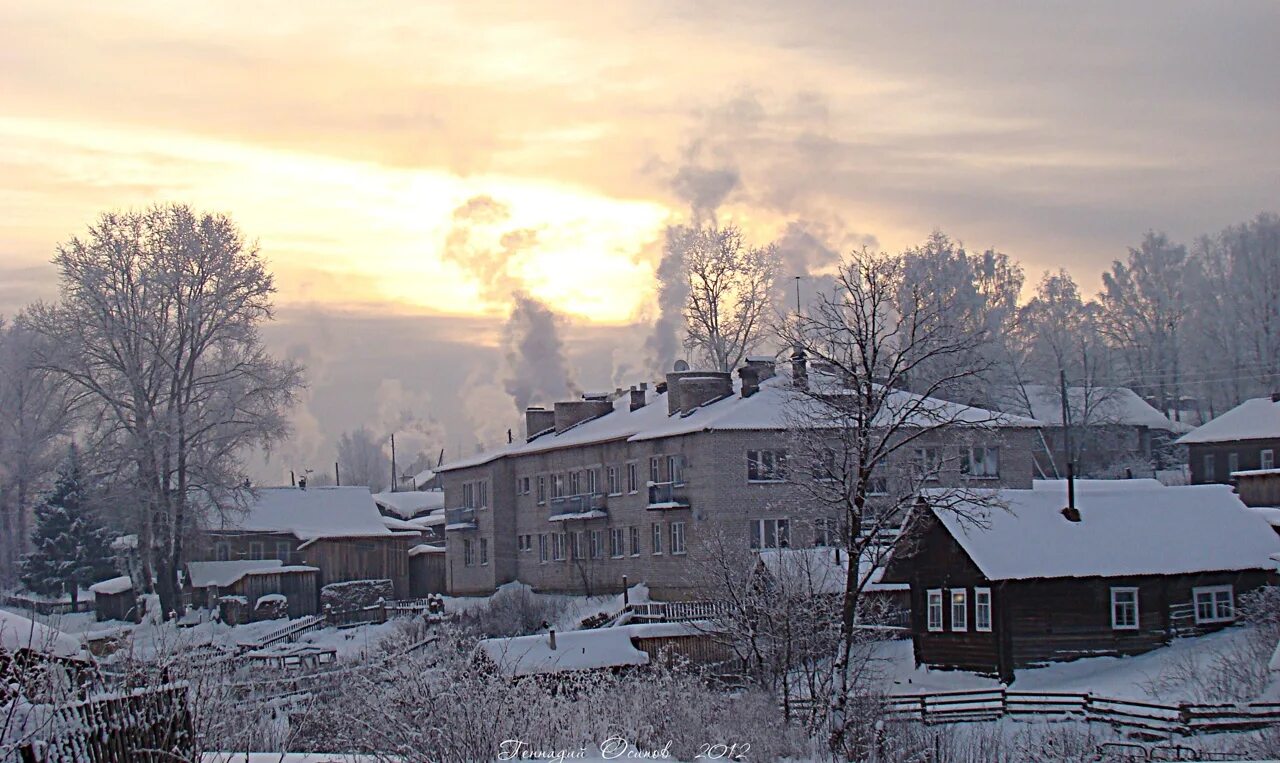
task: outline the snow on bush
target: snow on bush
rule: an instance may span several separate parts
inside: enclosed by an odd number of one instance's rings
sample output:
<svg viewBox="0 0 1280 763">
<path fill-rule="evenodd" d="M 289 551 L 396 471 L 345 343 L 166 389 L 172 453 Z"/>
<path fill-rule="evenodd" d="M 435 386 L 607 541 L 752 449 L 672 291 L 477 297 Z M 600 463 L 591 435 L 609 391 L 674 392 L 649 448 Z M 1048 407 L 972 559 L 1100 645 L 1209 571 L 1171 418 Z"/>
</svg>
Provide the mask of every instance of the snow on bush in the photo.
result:
<svg viewBox="0 0 1280 763">
<path fill-rule="evenodd" d="M 282 594 L 266 594 L 257 600 L 254 610 L 254 621 L 279 619 L 287 617 L 288 611 L 288 604 L 287 597 Z"/>
<path fill-rule="evenodd" d="M 377 580 L 360 580 L 335 583 L 324 586 L 321 591 L 321 601 L 322 609 L 336 611 L 346 611 L 355 610 L 374 605 L 394 598 L 392 582 L 386 579 Z"/>
<path fill-rule="evenodd" d="M 506 637 L 532 634 L 548 628 L 562 616 L 568 606 L 562 598 L 537 595 L 529 586 L 520 584 L 509 584 L 503 586 L 482 605 L 470 609 L 461 613 L 459 621 L 463 627 L 481 637 Z"/>
</svg>

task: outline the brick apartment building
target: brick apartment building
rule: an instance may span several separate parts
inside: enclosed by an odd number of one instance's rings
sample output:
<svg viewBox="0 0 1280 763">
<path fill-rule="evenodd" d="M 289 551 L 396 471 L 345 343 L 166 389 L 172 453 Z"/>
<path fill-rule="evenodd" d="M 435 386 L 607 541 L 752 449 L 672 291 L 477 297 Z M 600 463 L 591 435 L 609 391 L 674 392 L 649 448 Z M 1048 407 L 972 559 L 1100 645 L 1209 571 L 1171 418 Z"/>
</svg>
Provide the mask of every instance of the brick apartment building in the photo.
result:
<svg viewBox="0 0 1280 763">
<path fill-rule="evenodd" d="M 787 482 L 788 411 L 796 393 L 790 376 L 775 375 L 772 361 L 752 360 L 734 381 L 730 374 L 699 371 L 674 372 L 657 385 L 558 403 L 550 410 L 529 408 L 526 417 L 527 440 L 440 468 L 447 510 L 446 541 L 447 589 L 455 595 L 482 595 L 516 579 L 541 591 L 594 594 L 620 591 L 624 575 L 631 584 L 646 583 L 655 599 L 698 597 L 704 561 L 727 543 L 750 549 L 822 545 L 825 521 L 800 504 L 799 490 Z M 905 458 L 928 458 L 954 466 L 939 473 L 940 487 L 975 479 L 990 487 L 1031 488 L 1038 421 L 935 400 L 952 411 L 954 419 L 984 423 L 977 427 L 948 429 L 921 439 Z"/>
</svg>

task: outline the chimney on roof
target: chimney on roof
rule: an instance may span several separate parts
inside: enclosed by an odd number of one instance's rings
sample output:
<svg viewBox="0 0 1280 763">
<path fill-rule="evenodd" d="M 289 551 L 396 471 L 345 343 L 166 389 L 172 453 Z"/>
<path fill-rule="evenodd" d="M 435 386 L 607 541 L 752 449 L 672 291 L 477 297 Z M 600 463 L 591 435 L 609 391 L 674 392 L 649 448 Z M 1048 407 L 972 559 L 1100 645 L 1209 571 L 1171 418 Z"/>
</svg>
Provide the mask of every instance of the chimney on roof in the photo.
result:
<svg viewBox="0 0 1280 763">
<path fill-rule="evenodd" d="M 773 377 L 776 373 L 776 362 L 774 358 L 770 356 L 750 356 L 746 358 L 746 366 L 756 369 L 759 381 L 763 381 Z"/>
<path fill-rule="evenodd" d="M 646 403 L 646 393 L 644 389 L 631 386 L 629 393 L 629 411 L 635 411 L 643 407 Z"/>
<path fill-rule="evenodd" d="M 732 378 L 728 372 L 690 372 L 684 373 L 676 382 L 679 392 L 679 412 L 687 415 L 701 406 L 732 395 Z"/>
<path fill-rule="evenodd" d="M 537 406 L 531 406 L 526 409 L 526 441 L 530 441 L 536 436 L 555 427 L 555 415 L 553 411 Z"/>
<path fill-rule="evenodd" d="M 297 484 L 299 489 L 303 491 L 307 490 L 307 477 L 304 475 L 297 477 Z"/>
<path fill-rule="evenodd" d="M 808 387 L 808 375 L 806 355 L 802 347 L 796 346 L 791 354 L 792 376 L 793 384 L 798 387 Z"/>
<path fill-rule="evenodd" d="M 557 433 L 562 432 L 577 424 L 612 412 L 613 404 L 608 400 L 606 394 L 605 399 L 590 399 L 556 402 L 553 407 L 554 427 Z"/>
<path fill-rule="evenodd" d="M 741 382 L 741 398 L 747 398 L 759 391 L 759 369 L 749 364 L 739 368 L 738 372 Z"/>
<path fill-rule="evenodd" d="M 555 629 L 549 629 L 549 648 L 553 651 L 557 649 L 556 633 Z"/>
</svg>

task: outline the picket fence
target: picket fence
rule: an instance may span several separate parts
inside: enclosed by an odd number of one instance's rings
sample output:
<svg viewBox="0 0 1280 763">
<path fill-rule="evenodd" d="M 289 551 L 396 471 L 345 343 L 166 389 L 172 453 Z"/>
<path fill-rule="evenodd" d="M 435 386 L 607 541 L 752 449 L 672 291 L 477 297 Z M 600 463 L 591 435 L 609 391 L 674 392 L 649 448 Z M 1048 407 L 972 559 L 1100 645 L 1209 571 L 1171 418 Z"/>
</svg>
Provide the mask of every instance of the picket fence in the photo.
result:
<svg viewBox="0 0 1280 763">
<path fill-rule="evenodd" d="M 86 700 L 53 708 L 34 739 L 27 740 L 18 747 L 19 759 L 24 763 L 106 763 L 119 761 L 186 760 L 194 754 L 194 732 L 187 697 L 188 688 L 183 682 L 148 689 L 141 689 L 108 697 Z"/>
</svg>

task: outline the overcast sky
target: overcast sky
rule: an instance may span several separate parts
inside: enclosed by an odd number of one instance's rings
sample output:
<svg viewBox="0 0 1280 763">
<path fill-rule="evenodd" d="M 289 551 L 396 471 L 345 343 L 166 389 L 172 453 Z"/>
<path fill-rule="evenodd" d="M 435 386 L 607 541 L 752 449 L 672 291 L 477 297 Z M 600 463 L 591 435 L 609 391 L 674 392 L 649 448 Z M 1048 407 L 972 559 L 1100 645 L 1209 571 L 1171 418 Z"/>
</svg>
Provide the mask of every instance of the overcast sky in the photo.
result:
<svg viewBox="0 0 1280 763">
<path fill-rule="evenodd" d="M 763 243 L 798 222 L 838 249 L 864 241 L 899 250 L 939 227 L 973 248 L 995 247 L 1021 260 L 1033 282 L 1044 269 L 1067 266 L 1090 293 L 1104 268 L 1151 228 L 1185 240 L 1278 207 L 1280 183 L 1280 5 L 1274 2 L 850 3 L 823 2 L 415 3 L 313 1 L 305 3 L 0 2 L 0 314 L 55 291 L 52 250 L 105 209 L 176 199 L 232 214 L 268 257 L 279 280 L 283 322 L 271 335 L 279 346 L 317 356 L 318 325 L 342 325 L 326 341 L 325 363 L 359 355 L 370 380 L 397 378 L 438 407 L 453 440 L 471 441 L 455 390 L 429 369 L 453 365 L 462 379 L 491 362 L 511 287 L 526 289 L 569 317 L 568 338 L 582 376 L 606 383 L 627 329 L 651 304 L 661 230 L 701 203 Z M 314 390 L 362 406 L 366 391 L 351 381 Z M 359 418 L 325 415 L 319 425 L 324 440 Z M 375 353 L 356 330 L 380 320 L 399 329 L 371 328 Z"/>
</svg>

